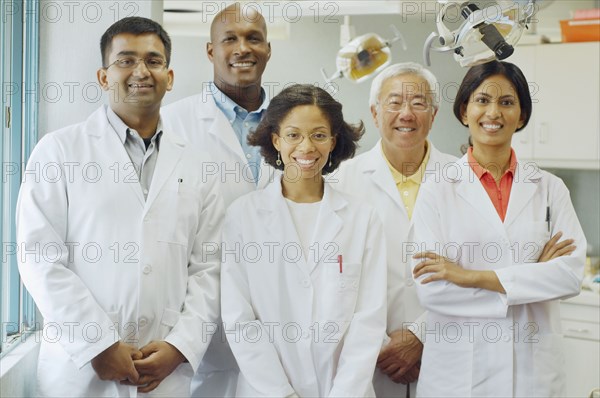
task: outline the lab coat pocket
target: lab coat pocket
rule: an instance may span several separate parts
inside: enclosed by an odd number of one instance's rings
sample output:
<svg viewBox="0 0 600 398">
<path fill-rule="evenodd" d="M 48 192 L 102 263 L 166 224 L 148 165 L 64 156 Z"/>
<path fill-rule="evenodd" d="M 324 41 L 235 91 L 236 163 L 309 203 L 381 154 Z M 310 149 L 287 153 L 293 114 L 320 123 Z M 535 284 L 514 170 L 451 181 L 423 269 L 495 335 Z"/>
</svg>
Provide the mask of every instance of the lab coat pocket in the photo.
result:
<svg viewBox="0 0 600 398">
<path fill-rule="evenodd" d="M 351 319 L 354 313 L 356 305 L 359 287 L 361 268 L 361 263 L 344 263 L 341 273 L 337 263 L 335 264 L 327 264 L 325 275 L 326 289 L 324 294 L 326 295 L 325 300 L 324 313 L 322 319 L 329 320 L 347 320 Z"/>
<path fill-rule="evenodd" d="M 527 263 L 537 262 L 542 252 L 544 247 L 551 237 L 547 222 L 543 221 L 538 221 L 525 224 L 522 231 L 521 248 L 522 248 L 520 262 Z"/>
<path fill-rule="evenodd" d="M 538 335 L 532 342 L 533 368 L 532 380 L 533 382 L 533 396 L 564 396 L 565 364 L 565 360 L 563 350 L 563 339 L 561 335 L 557 334 L 548 334 L 544 335 Z"/>
<path fill-rule="evenodd" d="M 361 271 L 361 264 L 357 263 L 343 263 L 341 273 L 339 263 L 327 264 L 326 275 L 328 284 L 335 286 L 335 290 L 339 293 L 357 292 L 358 290 Z"/>
<path fill-rule="evenodd" d="M 178 244 L 187 246 L 190 238 L 194 236 L 198 221 L 198 214 L 200 206 L 200 197 L 197 191 L 191 187 L 185 186 L 181 183 L 180 186 L 168 187 L 161 191 L 154 206 L 149 211 L 150 214 L 154 208 L 158 210 L 156 215 L 157 237 L 158 241 Z"/>
<path fill-rule="evenodd" d="M 172 329 L 177 323 L 180 317 L 180 311 L 172 310 L 174 309 L 165 308 L 161 317 L 160 323 L 161 325 L 161 338 L 166 337 Z"/>
</svg>

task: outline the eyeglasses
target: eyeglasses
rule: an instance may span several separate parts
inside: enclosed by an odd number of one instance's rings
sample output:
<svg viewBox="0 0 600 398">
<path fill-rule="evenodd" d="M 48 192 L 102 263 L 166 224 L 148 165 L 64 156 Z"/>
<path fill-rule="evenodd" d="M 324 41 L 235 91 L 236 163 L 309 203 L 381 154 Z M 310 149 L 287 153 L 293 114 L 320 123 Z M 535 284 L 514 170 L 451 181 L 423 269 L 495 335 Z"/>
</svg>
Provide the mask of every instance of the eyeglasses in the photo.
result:
<svg viewBox="0 0 600 398">
<path fill-rule="evenodd" d="M 283 138 L 285 142 L 291 145 L 298 145 L 303 142 L 306 136 L 302 134 L 294 132 L 288 132 L 281 134 L 277 134 Z M 326 143 L 334 137 L 329 134 L 321 132 L 315 132 L 308 135 L 309 138 L 312 143 L 318 145 Z"/>
<path fill-rule="evenodd" d="M 404 102 L 402 99 L 392 98 L 388 100 L 383 104 L 383 108 L 388 112 L 395 113 L 400 113 L 406 105 L 414 112 L 426 112 L 431 108 L 431 104 L 423 98 L 416 97 Z"/>
<path fill-rule="evenodd" d="M 137 67 L 142 60 L 146 66 L 150 70 L 160 70 L 166 67 L 167 63 L 165 59 L 158 57 L 143 58 L 133 57 L 125 57 L 118 59 L 111 64 L 104 68 L 106 69 L 114 65 L 121 69 L 133 69 Z"/>
</svg>

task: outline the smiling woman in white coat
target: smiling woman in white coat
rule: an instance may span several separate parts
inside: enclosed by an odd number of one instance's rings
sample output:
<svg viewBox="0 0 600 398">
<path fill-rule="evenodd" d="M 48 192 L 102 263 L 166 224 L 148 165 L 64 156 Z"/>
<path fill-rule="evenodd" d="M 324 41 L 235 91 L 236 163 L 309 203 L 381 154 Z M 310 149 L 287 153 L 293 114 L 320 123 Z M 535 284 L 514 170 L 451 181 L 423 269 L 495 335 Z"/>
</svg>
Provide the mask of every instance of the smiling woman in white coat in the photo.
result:
<svg viewBox="0 0 600 398">
<path fill-rule="evenodd" d="M 519 68 L 512 64 L 496 61 L 470 68 L 458 91 L 454 108 L 456 117 L 469 128 L 471 147 L 439 183 L 424 187 L 415 211 L 414 240 L 405 246 L 405 256 L 416 253 L 413 272 L 420 301 L 429 311 L 424 352 L 417 392 L 418 396 L 484 396 L 555 397 L 564 395 L 564 360 L 561 344 L 559 300 L 579 294 L 583 272 L 586 241 L 570 199 L 568 190 L 560 179 L 532 164 L 519 163 L 511 145 L 512 134 L 526 126 L 531 115 L 532 103 L 526 80 Z M 572 238 L 560 241 L 562 236 Z"/>
<path fill-rule="evenodd" d="M 364 130 L 362 125 L 354 127 L 344 122 L 341 105 L 325 91 L 310 85 L 294 85 L 284 90 L 272 100 L 265 116 L 249 140 L 251 144 L 260 146 L 262 155 L 269 164 L 283 171 L 281 181 L 236 200 L 228 210 L 223 232 L 222 299 L 222 316 L 230 345 L 241 371 L 237 392 L 238 396 L 360 397 L 373 395 L 372 377 L 385 329 L 386 307 L 386 251 L 381 224 L 373 208 L 338 192 L 324 182 L 323 175 L 336 169 L 342 160 L 351 157 Z"/>
</svg>

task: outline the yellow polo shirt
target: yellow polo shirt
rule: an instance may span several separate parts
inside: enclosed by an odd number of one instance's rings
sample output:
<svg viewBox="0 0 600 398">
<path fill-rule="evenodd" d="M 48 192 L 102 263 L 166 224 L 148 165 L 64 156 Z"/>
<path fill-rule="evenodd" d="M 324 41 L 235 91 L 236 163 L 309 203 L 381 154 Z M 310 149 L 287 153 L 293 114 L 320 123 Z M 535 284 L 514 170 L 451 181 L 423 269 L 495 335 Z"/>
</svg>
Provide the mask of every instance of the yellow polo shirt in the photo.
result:
<svg viewBox="0 0 600 398">
<path fill-rule="evenodd" d="M 431 145 L 426 140 L 426 152 L 423 160 L 417 171 L 412 175 L 408 177 L 403 175 L 402 173 L 394 168 L 385 155 L 382 148 L 383 157 L 386 161 L 395 182 L 401 198 L 407 211 L 409 219 L 411 219 L 418 193 L 423 177 L 425 174 L 426 166 L 430 157 L 430 149 Z"/>
</svg>

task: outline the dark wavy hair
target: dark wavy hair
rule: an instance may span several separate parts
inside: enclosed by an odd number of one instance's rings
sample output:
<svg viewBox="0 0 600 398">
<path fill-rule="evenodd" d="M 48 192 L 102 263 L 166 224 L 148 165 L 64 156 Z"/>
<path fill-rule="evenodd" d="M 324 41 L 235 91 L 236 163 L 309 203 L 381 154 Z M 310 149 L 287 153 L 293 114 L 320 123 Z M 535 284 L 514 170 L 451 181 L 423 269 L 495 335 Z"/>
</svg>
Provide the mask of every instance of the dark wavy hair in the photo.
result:
<svg viewBox="0 0 600 398">
<path fill-rule="evenodd" d="M 171 41 L 169 36 L 160 24 L 150 19 L 142 17 L 126 17 L 116 22 L 109 27 L 101 37 L 100 46 L 103 66 L 107 67 L 109 53 L 110 53 L 113 38 L 119 34 L 128 33 L 135 35 L 140 35 L 150 33 L 155 34 L 159 37 L 165 48 L 167 67 L 170 63 L 171 55 Z"/>
<path fill-rule="evenodd" d="M 331 166 L 327 163 L 323 169 L 321 174 L 327 174 L 335 170 L 342 161 L 353 157 L 358 147 L 357 143 L 365 132 L 364 124 L 351 125 L 345 122 L 342 113 L 342 105 L 338 102 L 325 90 L 310 84 L 295 84 L 283 90 L 271 100 L 264 116 L 254 132 L 248 136 L 248 144 L 261 147 L 261 154 L 267 163 L 279 170 L 283 170 L 283 164 L 277 166 L 276 161 L 278 153 L 272 142 L 272 134 L 278 134 L 281 123 L 293 108 L 304 105 L 314 105 L 318 107 L 330 123 L 332 133 L 336 138 L 336 144 L 331 154 Z"/>
</svg>

